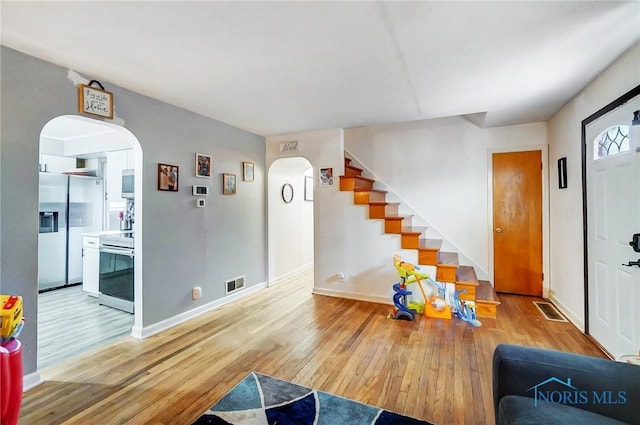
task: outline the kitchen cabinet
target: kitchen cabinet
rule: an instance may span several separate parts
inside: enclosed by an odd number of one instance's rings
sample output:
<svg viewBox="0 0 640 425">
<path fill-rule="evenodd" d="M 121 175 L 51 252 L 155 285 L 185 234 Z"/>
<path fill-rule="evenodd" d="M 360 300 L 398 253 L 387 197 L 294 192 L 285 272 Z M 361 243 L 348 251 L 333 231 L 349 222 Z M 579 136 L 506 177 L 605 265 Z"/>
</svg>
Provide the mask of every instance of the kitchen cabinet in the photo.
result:
<svg viewBox="0 0 640 425">
<path fill-rule="evenodd" d="M 135 167 L 132 148 L 127 150 L 115 151 L 106 152 L 106 172 L 107 213 L 105 230 L 120 230 L 120 222 L 119 213 L 126 210 L 126 199 L 123 199 L 121 191 L 122 185 L 122 171 L 125 169 L 132 169 Z"/>
<path fill-rule="evenodd" d="M 99 269 L 100 265 L 99 240 L 99 235 L 83 235 L 83 263 L 82 284 L 83 290 L 87 292 L 90 296 L 98 297 L 99 293 Z"/>
</svg>

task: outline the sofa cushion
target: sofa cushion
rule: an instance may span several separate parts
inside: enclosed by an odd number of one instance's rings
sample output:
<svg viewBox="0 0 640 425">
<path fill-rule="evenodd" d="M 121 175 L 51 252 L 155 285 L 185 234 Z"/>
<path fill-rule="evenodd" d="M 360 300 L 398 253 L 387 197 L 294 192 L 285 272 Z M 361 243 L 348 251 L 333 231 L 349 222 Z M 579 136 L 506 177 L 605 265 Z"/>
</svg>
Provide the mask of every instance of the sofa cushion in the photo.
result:
<svg viewBox="0 0 640 425">
<path fill-rule="evenodd" d="M 623 425 L 626 423 L 591 412 L 577 408 L 561 404 L 556 404 L 539 400 L 536 407 L 533 398 L 513 395 L 509 395 L 502 398 L 499 404 L 498 425 L 554 425 L 558 424 L 603 425 Z"/>
</svg>

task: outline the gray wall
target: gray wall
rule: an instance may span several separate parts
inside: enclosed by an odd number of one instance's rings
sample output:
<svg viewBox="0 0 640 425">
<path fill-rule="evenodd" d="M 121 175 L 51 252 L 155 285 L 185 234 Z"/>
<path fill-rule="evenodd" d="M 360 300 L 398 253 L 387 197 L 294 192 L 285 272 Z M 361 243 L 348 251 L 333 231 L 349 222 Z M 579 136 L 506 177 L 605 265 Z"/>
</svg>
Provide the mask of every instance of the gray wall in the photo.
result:
<svg viewBox="0 0 640 425">
<path fill-rule="evenodd" d="M 116 115 L 125 121 L 125 127 L 139 139 L 143 153 L 143 206 L 136 219 L 142 220 L 143 306 L 143 328 L 223 297 L 224 280 L 246 274 L 247 287 L 266 282 L 265 166 L 265 142 L 264 138 L 101 81 L 114 94 Z M 67 77 L 68 70 L 3 47 L 1 53 L 1 103 L 0 205 L 1 211 L 0 292 L 24 296 L 27 325 L 20 338 L 24 344 L 25 375 L 36 371 L 37 311 L 37 243 L 39 135 L 42 128 L 51 118 L 66 114 L 77 114 L 77 91 Z M 180 166 L 180 189 L 178 193 L 156 191 L 158 162 Z M 194 177 L 194 156 L 196 152 L 210 154 L 214 158 L 212 180 Z M 192 184 L 209 184 L 211 189 L 206 208 L 197 210 L 191 191 Z M 237 195 L 221 196 L 222 172 L 235 173 L 238 179 Z M 242 182 L 242 161 L 255 162 L 255 182 Z M 203 286 L 203 299 L 191 301 L 191 288 L 196 285 Z"/>
</svg>

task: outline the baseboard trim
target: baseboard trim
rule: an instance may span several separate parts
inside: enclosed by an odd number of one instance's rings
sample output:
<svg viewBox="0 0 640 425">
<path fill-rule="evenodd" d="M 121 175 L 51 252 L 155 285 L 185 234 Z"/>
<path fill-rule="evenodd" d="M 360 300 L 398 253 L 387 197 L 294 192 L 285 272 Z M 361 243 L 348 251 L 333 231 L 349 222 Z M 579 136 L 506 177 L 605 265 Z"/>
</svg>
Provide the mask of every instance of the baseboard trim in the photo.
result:
<svg viewBox="0 0 640 425">
<path fill-rule="evenodd" d="M 551 292 L 548 299 L 553 303 L 555 307 L 559 309 L 564 316 L 577 328 L 584 333 L 584 324 L 583 320 L 578 318 Z"/>
<path fill-rule="evenodd" d="M 296 278 L 306 273 L 313 268 L 313 263 L 309 263 L 291 271 L 272 279 L 269 282 L 269 286 L 273 286 L 283 282 L 287 280 Z"/>
<path fill-rule="evenodd" d="M 151 336 L 184 322 L 197 317 L 205 313 L 236 300 L 242 298 L 267 287 L 267 283 L 263 282 L 247 288 L 201 306 L 174 316 L 170 318 L 142 328 L 133 326 L 131 336 L 138 339 L 143 339 Z"/>
<path fill-rule="evenodd" d="M 23 376 L 23 392 L 25 392 L 35 387 L 43 382 L 42 378 L 39 372 L 34 372 Z"/>
<path fill-rule="evenodd" d="M 332 296 L 330 297 L 343 298 L 361 301 L 377 303 L 382 304 L 393 305 L 392 300 L 388 297 L 378 296 L 364 295 L 359 293 L 355 293 L 330 289 L 322 288 L 314 288 L 311 292 L 316 295 Z"/>
</svg>

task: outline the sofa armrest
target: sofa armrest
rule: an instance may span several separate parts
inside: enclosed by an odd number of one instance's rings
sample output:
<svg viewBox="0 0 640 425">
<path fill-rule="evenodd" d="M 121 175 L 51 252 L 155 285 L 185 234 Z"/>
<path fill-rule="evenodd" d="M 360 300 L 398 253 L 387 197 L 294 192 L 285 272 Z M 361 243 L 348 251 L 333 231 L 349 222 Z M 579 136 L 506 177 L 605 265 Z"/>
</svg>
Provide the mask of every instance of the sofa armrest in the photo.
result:
<svg viewBox="0 0 640 425">
<path fill-rule="evenodd" d="M 495 349 L 493 359 L 493 386 L 494 408 L 497 423 L 498 408 L 501 398 L 508 395 L 516 395 L 565 404 L 586 410 L 629 423 L 640 424 L 637 407 L 640 403 L 640 367 L 634 365 L 598 358 L 570 353 L 514 345 L 500 344 Z"/>
</svg>

